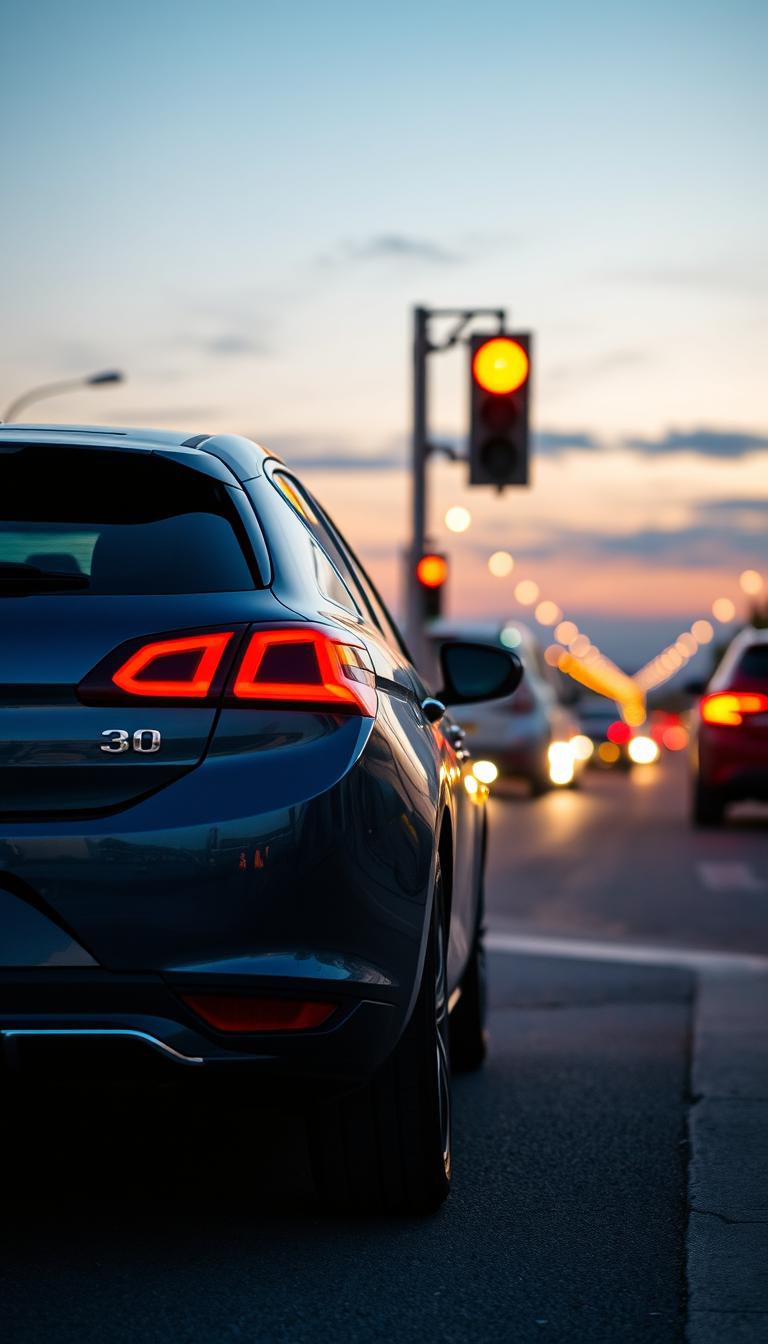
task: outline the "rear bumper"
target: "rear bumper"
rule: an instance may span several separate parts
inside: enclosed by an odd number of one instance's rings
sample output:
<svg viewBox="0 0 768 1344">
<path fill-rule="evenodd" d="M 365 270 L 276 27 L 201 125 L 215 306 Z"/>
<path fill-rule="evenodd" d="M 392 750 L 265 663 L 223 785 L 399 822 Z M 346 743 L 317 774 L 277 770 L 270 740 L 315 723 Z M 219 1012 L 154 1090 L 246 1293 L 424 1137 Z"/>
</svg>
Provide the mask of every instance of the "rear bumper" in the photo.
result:
<svg viewBox="0 0 768 1344">
<path fill-rule="evenodd" d="M 343 1087 L 360 1083 L 393 1048 L 402 1029 L 403 1011 L 396 995 L 384 991 L 332 990 L 339 1008 L 326 1025 L 311 1032 L 224 1035 L 211 1029 L 189 1010 L 162 977 L 121 976 L 102 972 L 34 972 L 0 973 L 0 1065 L 10 1074 L 129 1078 L 168 1073 L 242 1074 L 288 1083 L 292 1080 Z M 297 981 L 291 985 L 291 994 L 318 995 L 318 991 Z"/>
<path fill-rule="evenodd" d="M 392 739 L 377 727 L 362 742 L 340 778 L 323 791 L 281 807 L 282 779 L 272 778 L 252 755 L 212 760 L 153 798 L 108 819 L 0 827 L 0 1042 L 11 1067 L 37 1057 L 84 1058 L 154 1056 L 185 1070 L 248 1070 L 259 1074 L 354 1083 L 371 1074 L 394 1047 L 408 1018 L 421 972 L 433 873 L 438 797 L 428 778 L 419 790 L 393 757 Z M 199 990 L 331 1001 L 339 1006 L 326 1024 L 311 1031 L 246 1034 L 215 1032 L 185 1006 L 178 993 Z"/>
<path fill-rule="evenodd" d="M 734 734 L 734 729 L 705 729 L 700 726 L 698 744 L 699 775 L 703 785 L 720 791 L 732 800 L 743 799 L 765 800 L 768 796 L 768 744 L 764 741 L 751 741 L 741 733 Z"/>
</svg>

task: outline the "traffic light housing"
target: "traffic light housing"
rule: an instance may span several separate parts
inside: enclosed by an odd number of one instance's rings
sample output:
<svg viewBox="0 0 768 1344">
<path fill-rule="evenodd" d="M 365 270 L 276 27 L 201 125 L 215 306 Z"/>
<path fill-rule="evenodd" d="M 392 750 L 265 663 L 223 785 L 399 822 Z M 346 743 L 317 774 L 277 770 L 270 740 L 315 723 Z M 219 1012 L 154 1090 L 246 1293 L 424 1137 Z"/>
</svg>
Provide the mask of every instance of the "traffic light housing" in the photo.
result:
<svg viewBox="0 0 768 1344">
<path fill-rule="evenodd" d="M 470 388 L 469 481 L 471 485 L 492 485 L 500 489 L 507 485 L 527 485 L 529 480 L 529 406 L 531 363 L 530 359 L 531 333 L 501 334 L 494 336 L 473 336 L 470 340 Z"/>
<path fill-rule="evenodd" d="M 414 577 L 420 596 L 420 608 L 423 620 L 428 621 L 435 620 L 441 615 L 443 595 L 448 576 L 448 563 L 446 555 L 430 551 L 422 554 L 416 564 Z"/>
</svg>

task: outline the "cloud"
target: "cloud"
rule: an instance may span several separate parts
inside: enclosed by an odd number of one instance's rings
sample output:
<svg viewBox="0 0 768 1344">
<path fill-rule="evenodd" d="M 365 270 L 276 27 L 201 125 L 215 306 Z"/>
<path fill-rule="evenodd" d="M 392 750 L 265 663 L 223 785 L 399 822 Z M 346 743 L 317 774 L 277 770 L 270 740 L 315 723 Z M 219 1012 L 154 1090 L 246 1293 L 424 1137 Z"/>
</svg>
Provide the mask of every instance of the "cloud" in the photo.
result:
<svg viewBox="0 0 768 1344">
<path fill-rule="evenodd" d="M 683 265 L 653 268 L 630 269 L 604 274 L 601 278 L 609 283 L 624 282 L 635 285 L 722 291 L 755 293 L 765 288 L 765 279 L 754 266 L 714 262 L 693 267 Z"/>
<path fill-rule="evenodd" d="M 596 451 L 600 446 L 598 440 L 591 434 L 581 431 L 540 431 L 534 435 L 534 453 L 549 456 L 556 456 L 569 451 Z"/>
<path fill-rule="evenodd" d="M 464 257 L 432 240 L 396 233 L 375 234 L 365 239 L 343 242 L 334 253 L 320 257 L 320 263 L 327 266 L 348 263 L 363 263 L 384 261 L 407 262 L 413 261 L 438 265 L 454 265 L 462 262 Z"/>
<path fill-rule="evenodd" d="M 756 433 L 732 432 L 699 428 L 688 432 L 669 431 L 656 439 L 642 438 L 629 438 L 624 440 L 625 446 L 639 453 L 650 456 L 690 452 L 709 458 L 741 458 L 753 452 L 768 450 L 768 435 Z"/>
<path fill-rule="evenodd" d="M 206 352 L 223 357 L 237 357 L 245 355 L 253 355 L 263 357 L 270 353 L 264 343 L 247 335 L 235 332 L 226 332 L 200 341 L 201 348 Z"/>
<path fill-rule="evenodd" d="M 765 529 L 768 499 L 741 497 L 702 501 L 695 505 L 695 516 L 703 521 L 725 522 L 746 530 L 756 531 Z"/>
</svg>

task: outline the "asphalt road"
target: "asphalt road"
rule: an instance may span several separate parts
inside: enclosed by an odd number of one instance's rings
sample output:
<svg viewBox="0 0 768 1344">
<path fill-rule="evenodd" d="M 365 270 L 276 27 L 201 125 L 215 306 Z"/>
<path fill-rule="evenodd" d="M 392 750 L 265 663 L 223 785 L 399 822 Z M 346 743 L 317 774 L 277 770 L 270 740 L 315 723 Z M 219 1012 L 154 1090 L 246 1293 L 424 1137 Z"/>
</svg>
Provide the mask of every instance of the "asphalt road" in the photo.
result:
<svg viewBox="0 0 768 1344">
<path fill-rule="evenodd" d="M 620 772 L 587 770 L 581 790 L 559 790 L 533 802 L 508 785 L 495 791 L 491 802 L 491 836 L 487 896 L 490 923 L 496 927 L 531 935 L 643 943 L 730 952 L 768 954 L 768 809 L 744 804 L 733 809 L 723 829 L 697 832 L 689 824 L 686 760 L 668 756 L 661 766 L 637 768 L 628 776 Z"/>
<path fill-rule="evenodd" d="M 139 1093 L 39 1094 L 5 1107 L 0 1302 L 5 1337 L 18 1344 L 30 1341 L 159 1341 L 177 1344 L 223 1344 L 227 1341 L 553 1341 L 682 1340 L 684 1327 L 685 1133 L 693 976 L 686 970 L 497 952 L 491 956 L 492 1050 L 485 1072 L 455 1082 L 455 1188 L 445 1209 L 432 1220 L 342 1220 L 318 1210 L 308 1176 L 302 1125 L 297 1119 L 246 1106 L 217 1113 L 194 1099 Z M 494 799 L 488 902 L 492 928 L 566 937 L 755 950 L 762 938 L 768 834 L 754 817 L 713 835 L 693 834 L 685 822 L 681 767 L 589 777 L 581 793 L 558 793 L 533 802 L 504 791 Z"/>
</svg>

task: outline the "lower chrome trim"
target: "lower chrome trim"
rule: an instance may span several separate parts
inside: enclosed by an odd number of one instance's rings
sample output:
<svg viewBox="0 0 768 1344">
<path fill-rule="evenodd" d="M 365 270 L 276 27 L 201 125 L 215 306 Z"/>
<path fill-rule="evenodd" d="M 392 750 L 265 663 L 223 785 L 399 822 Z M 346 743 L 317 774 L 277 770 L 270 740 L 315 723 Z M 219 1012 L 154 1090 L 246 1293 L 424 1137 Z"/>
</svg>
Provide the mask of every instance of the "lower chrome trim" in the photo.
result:
<svg viewBox="0 0 768 1344">
<path fill-rule="evenodd" d="M 0 1036 L 9 1040 L 22 1037 L 116 1037 L 137 1039 L 143 1043 L 183 1064 L 202 1065 L 205 1060 L 201 1057 L 187 1056 L 150 1034 L 140 1030 L 123 1028 L 13 1028 L 0 1030 Z"/>
</svg>

